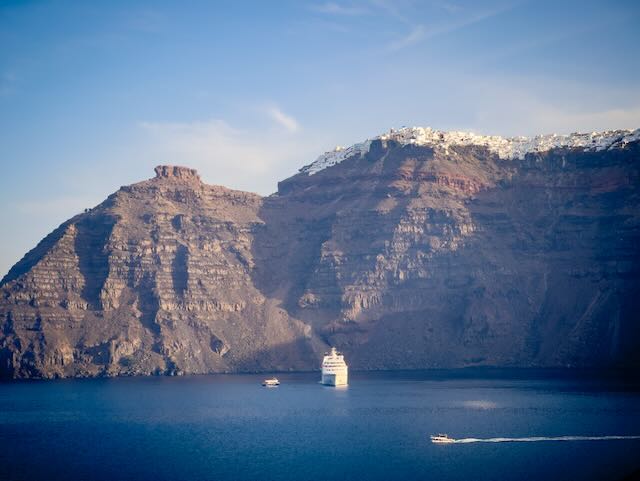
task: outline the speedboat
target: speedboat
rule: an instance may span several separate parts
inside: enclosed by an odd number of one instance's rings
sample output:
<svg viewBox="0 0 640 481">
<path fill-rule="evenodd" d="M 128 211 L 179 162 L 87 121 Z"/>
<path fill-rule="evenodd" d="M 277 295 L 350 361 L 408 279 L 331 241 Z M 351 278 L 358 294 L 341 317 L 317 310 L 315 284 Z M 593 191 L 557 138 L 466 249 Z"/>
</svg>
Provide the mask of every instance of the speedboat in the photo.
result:
<svg viewBox="0 0 640 481">
<path fill-rule="evenodd" d="M 269 387 L 275 387 L 279 385 L 280 383 L 278 379 L 276 378 L 269 378 L 271 379 L 266 379 L 262 382 L 262 386 Z"/>
<path fill-rule="evenodd" d="M 449 443 L 454 443 L 453 439 L 449 438 L 447 434 L 438 434 L 436 435 L 431 435 L 430 438 L 433 444 L 434 443 L 444 444 Z"/>
</svg>

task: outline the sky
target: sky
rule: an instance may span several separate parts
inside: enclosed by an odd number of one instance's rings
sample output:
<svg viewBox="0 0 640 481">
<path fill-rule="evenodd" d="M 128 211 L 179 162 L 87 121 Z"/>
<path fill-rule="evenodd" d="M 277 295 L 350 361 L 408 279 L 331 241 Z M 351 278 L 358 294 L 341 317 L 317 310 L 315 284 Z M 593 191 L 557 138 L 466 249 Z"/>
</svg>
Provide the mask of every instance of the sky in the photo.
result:
<svg viewBox="0 0 640 481">
<path fill-rule="evenodd" d="M 164 163 L 196 167 L 205 182 L 267 195 L 277 190 L 277 183 L 337 145 L 349 145 L 401 126 L 419 126 L 509 136 L 640 127 L 640 1 L 464 1 L 460 0 L 266 1 L 111 1 L 107 2 L 0 0 L 0 277 L 43 237 L 71 216 L 97 204 L 121 186 L 153 177 L 153 166 Z"/>
</svg>

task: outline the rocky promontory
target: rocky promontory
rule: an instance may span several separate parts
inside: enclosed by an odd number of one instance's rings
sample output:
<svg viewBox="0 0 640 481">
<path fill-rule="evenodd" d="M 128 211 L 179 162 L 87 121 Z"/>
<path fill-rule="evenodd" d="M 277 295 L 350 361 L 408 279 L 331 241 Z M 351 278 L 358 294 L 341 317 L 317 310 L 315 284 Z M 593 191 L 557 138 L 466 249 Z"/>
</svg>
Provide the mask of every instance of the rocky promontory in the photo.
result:
<svg viewBox="0 0 640 481">
<path fill-rule="evenodd" d="M 0 283 L 0 376 L 9 378 L 133 375 L 316 369 L 323 352 L 330 344 L 344 351 L 352 369 L 412 369 L 438 367 L 488 366 L 640 367 L 640 249 L 640 133 L 620 131 L 561 138 L 507 139 L 405 128 L 325 155 L 279 185 L 277 194 L 266 197 L 203 183 L 195 170 L 177 166 L 158 166 L 155 178 L 121 188 L 101 204 L 66 221 L 15 264 Z"/>
</svg>

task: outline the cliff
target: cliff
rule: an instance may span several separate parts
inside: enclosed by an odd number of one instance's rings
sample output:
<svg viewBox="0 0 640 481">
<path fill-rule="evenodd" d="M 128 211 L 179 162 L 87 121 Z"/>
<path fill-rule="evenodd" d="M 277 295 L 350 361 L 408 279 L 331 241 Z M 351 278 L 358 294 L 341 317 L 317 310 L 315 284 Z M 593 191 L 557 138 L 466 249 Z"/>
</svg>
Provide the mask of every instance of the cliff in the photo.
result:
<svg viewBox="0 0 640 481">
<path fill-rule="evenodd" d="M 640 366 L 639 344 L 640 280 L 640 134 L 625 131 L 567 138 L 506 139 L 405 128 L 325 155 L 278 185 L 278 193 L 267 197 L 204 184 L 192 168 L 159 166 L 153 179 L 121 188 L 96 208 L 70 219 L 44 239 L 8 272 L 0 285 L 0 375 L 4 377 L 49 377 L 317 369 L 323 351 L 331 344 L 343 350 L 352 369 L 391 369 L 476 366 Z"/>
</svg>

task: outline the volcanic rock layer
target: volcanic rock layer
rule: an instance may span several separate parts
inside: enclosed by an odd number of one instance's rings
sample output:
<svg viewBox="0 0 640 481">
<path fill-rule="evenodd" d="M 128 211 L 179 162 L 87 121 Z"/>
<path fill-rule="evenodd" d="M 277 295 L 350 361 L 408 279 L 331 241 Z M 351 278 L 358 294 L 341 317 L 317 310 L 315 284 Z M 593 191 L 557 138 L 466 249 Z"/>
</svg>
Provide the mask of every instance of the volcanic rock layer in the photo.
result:
<svg viewBox="0 0 640 481">
<path fill-rule="evenodd" d="M 276 194 L 266 197 L 203 183 L 193 168 L 157 166 L 155 178 L 119 189 L 98 206 L 63 223 L 14 266 L 0 283 L 0 376 L 8 378 L 131 375 L 315 369 L 329 344 L 343 351 L 352 369 L 403 369 L 474 366 L 640 366 L 640 190 L 640 141 L 621 143 L 604 150 L 556 146 L 545 152 L 528 152 L 520 158 L 502 158 L 485 145 L 466 144 L 438 146 L 403 142 L 381 137 L 325 168 L 301 172 L 280 183 Z"/>
</svg>

